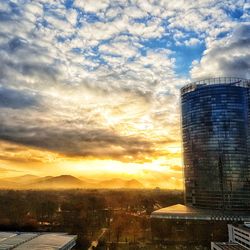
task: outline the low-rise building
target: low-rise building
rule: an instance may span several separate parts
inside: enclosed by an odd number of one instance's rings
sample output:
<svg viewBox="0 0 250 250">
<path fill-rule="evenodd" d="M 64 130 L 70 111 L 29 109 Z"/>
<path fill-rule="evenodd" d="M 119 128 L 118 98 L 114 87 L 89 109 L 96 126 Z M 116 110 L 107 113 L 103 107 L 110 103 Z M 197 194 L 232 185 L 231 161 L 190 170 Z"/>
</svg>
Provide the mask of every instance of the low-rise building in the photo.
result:
<svg viewBox="0 0 250 250">
<path fill-rule="evenodd" d="M 8 250 L 12 249 L 17 250 L 39 250 L 43 249 L 50 250 L 69 250 L 73 248 L 75 246 L 77 237 L 76 235 L 70 235 L 63 233 L 22 233 L 4 232 L 0 232 L 0 250 Z"/>
<path fill-rule="evenodd" d="M 242 223 L 247 220 L 250 220 L 250 214 L 247 212 L 236 212 L 204 209 L 200 209 L 180 204 L 178 204 L 154 211 L 151 215 L 151 228 L 153 241 L 156 243 L 165 244 L 171 244 L 176 242 L 184 244 L 200 244 L 210 246 L 211 241 L 227 241 L 227 225 L 234 223 Z"/>
</svg>

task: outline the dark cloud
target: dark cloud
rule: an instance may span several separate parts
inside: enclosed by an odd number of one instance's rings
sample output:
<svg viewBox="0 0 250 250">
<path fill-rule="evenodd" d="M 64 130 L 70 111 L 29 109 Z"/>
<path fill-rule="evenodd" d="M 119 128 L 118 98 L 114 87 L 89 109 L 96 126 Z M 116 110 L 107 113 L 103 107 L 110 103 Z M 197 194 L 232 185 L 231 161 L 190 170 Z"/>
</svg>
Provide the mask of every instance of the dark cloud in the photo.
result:
<svg viewBox="0 0 250 250">
<path fill-rule="evenodd" d="M 29 107 L 37 107 L 39 104 L 39 99 L 40 99 L 37 95 L 33 94 L 33 95 L 26 92 L 13 89 L 3 88 L 5 87 L 0 87 L 0 108 L 6 108 L 19 109 L 23 109 Z"/>
<path fill-rule="evenodd" d="M 8 66 L 8 70 L 15 71 L 12 73 L 20 74 L 20 73 L 24 76 L 30 76 L 38 77 L 42 80 L 43 79 L 50 78 L 50 79 L 55 81 L 58 74 L 58 70 L 53 67 L 54 66 L 49 66 L 45 64 L 32 62 L 28 63 L 26 62 L 22 62 L 14 63 L 10 61 L 6 61 L 5 63 L 6 69 Z"/>
<path fill-rule="evenodd" d="M 227 60 L 223 58 L 220 61 L 221 66 L 219 67 L 225 72 L 231 72 L 231 75 L 238 75 L 240 71 L 241 72 L 246 72 L 250 70 L 250 56 L 245 56 L 239 57 L 235 56 L 232 60 Z M 249 49 L 250 47 L 250 38 L 249 40 Z M 243 77 L 245 77 L 245 74 L 242 74 Z"/>
<path fill-rule="evenodd" d="M 27 43 L 25 40 L 17 37 L 15 37 L 9 41 L 8 44 L 8 45 L 10 52 L 13 52 L 17 50 L 25 47 Z"/>
<path fill-rule="evenodd" d="M 66 130 L 59 127 L 51 128 L 46 128 L 18 126 L 4 126 L 3 123 L 0 129 L 0 138 L 4 140 L 21 144 L 45 149 L 71 156 L 96 157 L 111 157 L 118 158 L 128 154 L 133 156 L 150 151 L 150 145 L 148 142 L 142 141 L 136 138 L 126 138 L 104 130 L 80 131 L 72 129 L 73 130 Z M 119 146 L 119 150 L 115 148 Z"/>
<path fill-rule="evenodd" d="M 249 22 L 244 24 L 239 24 L 235 29 L 230 37 L 225 38 L 225 42 L 217 44 L 212 44 L 205 53 L 200 63 L 193 68 L 192 73 L 193 77 L 195 78 L 214 77 L 215 75 L 222 76 L 233 76 L 245 78 L 250 78 L 250 26 Z"/>
<path fill-rule="evenodd" d="M 241 24 L 234 32 L 235 38 L 241 39 L 243 37 L 250 38 L 250 24 Z"/>
<path fill-rule="evenodd" d="M 2 22 L 6 21 L 10 21 L 11 20 L 11 16 L 10 13 L 7 13 L 3 11 L 0 11 L 0 21 Z"/>
<path fill-rule="evenodd" d="M 9 8 L 9 11 L 4 11 L 0 10 L 0 21 L 5 22 L 13 20 L 16 18 L 18 17 L 16 16 L 21 16 L 21 7 L 15 3 L 11 2 L 7 3 L 8 2 L 4 0 L 0 0 L 0 5 L 1 3 L 1 2 L 5 2 L 6 6 L 7 4 Z"/>
<path fill-rule="evenodd" d="M 39 127 L 38 123 L 37 126 L 21 125 L 5 124 L 6 120 L 0 123 L 0 139 L 3 140 L 27 146 L 35 147 L 55 152 L 72 157 L 92 157 L 102 159 L 114 159 L 126 162 L 139 162 L 151 161 L 154 155 L 162 155 L 163 153 L 155 150 L 155 145 L 156 143 L 145 140 L 139 137 L 126 136 L 122 136 L 110 130 L 99 129 L 87 130 L 70 128 L 65 128 L 59 125 L 56 127 Z M 168 142 L 173 142 L 170 138 Z"/>
<path fill-rule="evenodd" d="M 2 36 L 6 42 L 0 45 L 0 62 L 1 66 L 0 73 L 2 79 L 10 85 L 10 84 L 14 85 L 14 83 L 18 77 L 23 77 L 25 76 L 32 77 L 40 82 L 43 82 L 43 84 L 48 84 L 48 82 L 56 82 L 58 77 L 60 73 L 60 69 L 56 65 L 51 63 L 49 64 L 44 60 L 48 53 L 47 49 L 33 43 L 32 43 L 25 39 L 18 37 L 9 38 L 8 36 L 4 35 Z M 23 82 L 22 84 L 24 85 L 27 83 Z M 42 60 L 38 60 L 39 57 Z"/>
</svg>

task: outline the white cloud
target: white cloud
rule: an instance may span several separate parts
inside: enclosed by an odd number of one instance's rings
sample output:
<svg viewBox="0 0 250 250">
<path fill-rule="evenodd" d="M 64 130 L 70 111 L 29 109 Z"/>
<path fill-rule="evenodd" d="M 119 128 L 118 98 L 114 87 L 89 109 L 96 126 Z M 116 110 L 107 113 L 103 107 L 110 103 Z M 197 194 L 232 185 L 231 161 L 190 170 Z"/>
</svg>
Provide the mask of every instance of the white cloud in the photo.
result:
<svg viewBox="0 0 250 250">
<path fill-rule="evenodd" d="M 73 9 L 69 9 L 66 14 L 66 17 L 69 22 L 72 26 L 75 26 L 77 22 L 77 18 L 78 16 L 77 11 Z"/>
<path fill-rule="evenodd" d="M 148 15 L 148 13 L 140 9 L 136 6 L 128 6 L 126 9 L 125 7 L 124 14 L 130 17 L 131 18 L 142 18 Z"/>
<path fill-rule="evenodd" d="M 120 32 L 125 30 L 128 24 L 128 19 L 126 16 L 120 19 L 117 19 L 111 22 L 96 22 L 92 24 L 90 23 L 85 23 L 82 28 L 78 30 L 78 34 L 83 38 L 89 40 L 94 40 L 101 41 L 99 40 L 109 39 L 120 33 Z"/>
<path fill-rule="evenodd" d="M 184 42 L 186 46 L 194 46 L 200 43 L 200 40 L 196 38 L 189 38 L 191 39 L 187 40 Z"/>
<path fill-rule="evenodd" d="M 75 0 L 74 5 L 74 6 L 79 8 L 87 12 L 94 12 L 105 11 L 105 10 L 109 5 L 110 0 L 95 0 L 93 3 L 93 0 Z"/>
<path fill-rule="evenodd" d="M 164 28 L 161 25 L 161 19 L 159 18 L 155 18 L 150 21 L 146 23 L 144 23 L 130 22 L 130 23 L 127 27 L 128 30 L 130 34 L 137 36 L 141 38 L 149 39 L 150 38 L 158 38 L 162 36 L 164 32 Z"/>
<path fill-rule="evenodd" d="M 118 7 L 109 8 L 105 13 L 105 18 L 111 19 L 116 18 L 119 16 L 117 15 L 121 15 L 123 11 L 123 10 L 120 6 Z"/>
<path fill-rule="evenodd" d="M 116 42 L 116 40 L 115 40 L 109 44 L 104 44 L 100 46 L 99 47 L 99 51 L 102 53 L 106 54 L 117 55 L 126 58 L 133 57 L 137 55 L 138 55 L 138 49 L 132 44 L 131 44 L 124 42 Z"/>
<path fill-rule="evenodd" d="M 46 14 L 45 19 L 49 24 L 50 25 L 54 26 L 53 27 L 49 27 L 58 35 L 68 35 L 74 32 L 72 25 L 64 19 L 60 19 L 52 15 L 47 15 Z"/>
</svg>

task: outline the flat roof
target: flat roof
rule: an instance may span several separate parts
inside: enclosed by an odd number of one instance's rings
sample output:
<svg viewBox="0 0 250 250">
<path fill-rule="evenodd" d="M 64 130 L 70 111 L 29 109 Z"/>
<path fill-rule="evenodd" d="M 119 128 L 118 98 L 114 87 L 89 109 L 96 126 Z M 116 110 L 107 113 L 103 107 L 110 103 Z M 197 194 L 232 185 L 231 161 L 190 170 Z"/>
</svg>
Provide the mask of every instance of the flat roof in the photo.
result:
<svg viewBox="0 0 250 250">
<path fill-rule="evenodd" d="M 67 246 L 72 247 L 75 245 L 75 241 L 77 237 L 76 235 L 70 235 L 63 233 L 18 233 L 4 232 L 0 232 L 0 250 L 7 250 L 11 249 L 22 250 L 54 250 L 58 249 L 59 250 Z"/>
<path fill-rule="evenodd" d="M 15 247 L 16 246 L 25 242 L 31 240 L 36 237 L 38 236 L 38 234 L 32 233 L 23 233 L 19 234 L 11 235 L 10 236 L 0 241 L 0 250 L 14 249 Z"/>
<path fill-rule="evenodd" d="M 0 232 L 0 242 L 8 238 L 16 235 L 16 233 L 8 232 Z"/>
<path fill-rule="evenodd" d="M 244 250 L 247 249 L 242 246 L 236 243 L 219 242 L 213 242 L 213 244 L 219 247 L 223 250 Z"/>
<path fill-rule="evenodd" d="M 199 209 L 193 207 L 187 206 L 181 204 L 178 204 L 171 206 L 160 209 L 155 211 L 151 214 L 151 218 L 170 219 L 196 220 L 222 220 L 241 221 L 250 221 L 250 213 L 225 211 L 225 212 L 219 210 L 215 210 Z"/>
</svg>

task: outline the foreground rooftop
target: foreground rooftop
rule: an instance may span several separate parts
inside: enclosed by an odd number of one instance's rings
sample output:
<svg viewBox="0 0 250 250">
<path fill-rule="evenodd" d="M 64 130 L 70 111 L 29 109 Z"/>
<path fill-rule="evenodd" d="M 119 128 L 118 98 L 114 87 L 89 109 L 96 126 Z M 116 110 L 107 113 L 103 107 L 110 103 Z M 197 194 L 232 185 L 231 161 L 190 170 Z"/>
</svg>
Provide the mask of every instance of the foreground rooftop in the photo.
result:
<svg viewBox="0 0 250 250">
<path fill-rule="evenodd" d="M 213 248 L 212 249 L 230 250 L 245 250 L 247 249 L 243 247 L 238 244 L 234 243 L 229 243 L 219 242 L 215 242 L 212 244 Z M 218 248 L 215 248 L 216 247 Z"/>
<path fill-rule="evenodd" d="M 67 250 L 72 249 L 75 244 L 76 239 L 76 235 L 69 235 L 62 233 L 22 233 L 4 232 L 0 232 L 0 250 L 9 250 L 11 249 L 20 250 Z"/>
<path fill-rule="evenodd" d="M 187 206 L 180 204 L 176 204 L 178 205 L 175 205 L 160 209 L 155 211 L 151 214 L 151 218 L 168 219 L 199 220 L 221 220 L 242 221 L 250 221 L 250 213 L 240 212 L 242 211 L 236 212 L 215 210 L 199 209 Z"/>
</svg>

